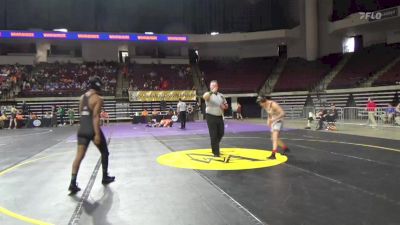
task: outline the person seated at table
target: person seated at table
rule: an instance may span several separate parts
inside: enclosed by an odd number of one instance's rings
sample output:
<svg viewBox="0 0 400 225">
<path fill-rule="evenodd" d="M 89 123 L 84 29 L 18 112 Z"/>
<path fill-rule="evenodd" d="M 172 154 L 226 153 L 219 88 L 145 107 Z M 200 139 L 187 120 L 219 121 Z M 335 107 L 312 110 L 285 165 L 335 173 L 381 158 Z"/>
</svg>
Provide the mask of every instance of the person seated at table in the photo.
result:
<svg viewBox="0 0 400 225">
<path fill-rule="evenodd" d="M 102 125 L 104 125 L 106 123 L 108 126 L 109 124 L 109 118 L 110 118 L 108 113 L 103 109 L 102 110 L 100 114 L 101 124 Z"/>
<path fill-rule="evenodd" d="M 21 128 L 23 125 L 21 124 L 25 121 L 24 116 L 21 112 L 18 112 L 15 118 L 17 122 L 15 125 L 15 127 L 16 129 L 19 124 Z"/>
<path fill-rule="evenodd" d="M 49 119 L 53 118 L 52 117 L 51 112 L 45 112 L 44 118 Z"/>
<path fill-rule="evenodd" d="M 30 112 L 29 117 L 26 119 L 25 128 L 28 128 L 33 122 L 34 121 L 38 119 L 37 115 L 32 112 Z"/>
<path fill-rule="evenodd" d="M 324 121 L 326 121 L 327 114 L 327 110 L 325 109 L 323 110 L 321 110 L 317 113 L 316 118 L 318 121 L 319 119 L 317 130 L 322 130 L 324 127 Z"/>
<path fill-rule="evenodd" d="M 160 113 L 161 112 L 154 109 L 152 112 L 152 116 L 155 117 L 159 115 Z"/>
<path fill-rule="evenodd" d="M 381 115 L 381 119 L 382 119 L 384 123 L 393 123 L 396 113 L 396 109 L 393 105 L 389 103 L 386 109 L 385 108 L 385 113 Z"/>
<path fill-rule="evenodd" d="M 143 121 L 142 122 L 147 123 L 150 122 L 148 121 L 152 119 L 149 117 L 149 114 L 147 110 L 148 109 L 144 109 L 141 114 Z"/>
</svg>

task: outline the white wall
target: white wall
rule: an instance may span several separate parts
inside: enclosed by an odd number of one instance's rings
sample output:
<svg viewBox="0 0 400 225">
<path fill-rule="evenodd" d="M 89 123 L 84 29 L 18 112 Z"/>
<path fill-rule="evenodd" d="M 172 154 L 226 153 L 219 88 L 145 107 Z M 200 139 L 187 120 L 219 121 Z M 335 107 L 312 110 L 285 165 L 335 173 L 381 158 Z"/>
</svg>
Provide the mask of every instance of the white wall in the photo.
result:
<svg viewBox="0 0 400 225">
<path fill-rule="evenodd" d="M 305 32 L 305 0 L 300 0 L 298 1 L 299 13 L 299 18 L 300 26 L 296 28 L 298 33 L 298 38 L 293 38 L 288 40 L 287 45 L 287 53 L 289 58 L 296 57 L 306 58 L 306 53 Z"/>
<path fill-rule="evenodd" d="M 198 45 L 199 55 L 200 59 L 204 59 L 223 58 L 238 58 L 239 56 L 239 45 L 237 44 L 225 44 L 219 43 L 221 44 L 206 44 Z"/>
<path fill-rule="evenodd" d="M 319 0 L 318 5 L 318 12 L 319 22 L 318 26 L 319 32 L 319 57 L 320 57 L 334 53 L 342 52 L 342 45 L 343 35 L 337 34 L 330 34 L 329 28 L 330 20 L 330 15 L 332 14 L 333 6 L 332 0 Z"/>
<path fill-rule="evenodd" d="M 386 43 L 386 38 L 387 36 L 385 32 L 360 32 L 359 35 L 360 33 L 363 37 L 363 46 L 366 47 L 373 45 L 382 43 Z"/>
<path fill-rule="evenodd" d="M 69 63 L 74 63 L 78 64 L 83 63 L 84 60 L 82 58 L 78 58 L 70 56 L 51 56 L 47 58 L 47 62 L 50 63 L 60 62 L 64 63 L 71 62 Z"/>
<path fill-rule="evenodd" d="M 189 59 L 181 58 L 165 58 L 159 59 L 155 58 L 137 57 L 131 56 L 131 62 L 134 62 L 138 64 L 157 64 L 162 63 L 160 64 L 175 65 L 188 65 L 189 63 Z"/>
<path fill-rule="evenodd" d="M 121 44 L 122 43 L 114 42 L 109 42 L 91 41 L 86 41 L 82 43 L 82 58 L 86 61 L 95 61 L 99 60 L 99 61 L 103 60 L 112 61 L 118 61 L 118 48 Z"/>
<path fill-rule="evenodd" d="M 207 44 L 197 45 L 199 52 L 200 59 L 226 58 L 246 58 L 263 57 L 278 56 L 278 46 L 285 40 L 276 40 L 275 42 L 269 41 L 246 42 L 232 43 Z"/>
<path fill-rule="evenodd" d="M 36 44 L 36 52 L 37 50 L 36 57 L 36 61 L 39 62 L 47 62 L 48 60 L 48 50 L 50 50 L 50 43 L 46 42 L 38 41 Z"/>
<path fill-rule="evenodd" d="M 242 43 L 239 47 L 239 58 L 246 58 L 272 56 L 278 56 L 278 47 L 281 42 L 282 41 L 278 41 L 275 43 L 270 43 L 272 44 L 266 43 Z"/>
<path fill-rule="evenodd" d="M 0 56 L 0 63 L 1 65 L 10 64 L 15 64 L 17 63 L 23 65 L 33 65 L 35 60 L 35 56 L 33 55 L 29 56 L 25 56 L 22 55 L 18 56 Z"/>
<path fill-rule="evenodd" d="M 241 33 L 239 32 L 235 33 L 231 33 L 221 34 L 213 36 L 208 34 L 200 34 L 202 35 L 196 34 L 188 35 L 190 44 L 195 44 L 200 43 L 198 44 L 211 43 L 225 43 L 230 42 L 251 41 L 270 40 L 272 39 L 285 38 L 289 30 L 281 29 L 282 30 L 263 31 L 255 32 Z"/>
<path fill-rule="evenodd" d="M 397 30 L 393 31 L 387 32 L 387 43 L 389 44 L 396 43 L 400 43 L 400 30 Z"/>
</svg>

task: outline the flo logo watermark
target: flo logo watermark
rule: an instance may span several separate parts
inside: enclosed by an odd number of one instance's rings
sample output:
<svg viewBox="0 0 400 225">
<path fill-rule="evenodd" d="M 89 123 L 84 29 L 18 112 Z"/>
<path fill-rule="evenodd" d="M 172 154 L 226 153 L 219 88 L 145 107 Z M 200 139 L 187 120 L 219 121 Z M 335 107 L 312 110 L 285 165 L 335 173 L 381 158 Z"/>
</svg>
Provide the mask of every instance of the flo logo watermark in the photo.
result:
<svg viewBox="0 0 400 225">
<path fill-rule="evenodd" d="M 375 21 L 399 16 L 398 9 L 396 6 L 395 8 L 391 8 L 373 12 L 360 12 L 360 19 L 362 20 Z"/>
<path fill-rule="evenodd" d="M 363 20 L 378 20 L 382 19 L 382 13 L 380 12 L 362 12 L 358 13 L 360 14 L 360 19 Z"/>
</svg>

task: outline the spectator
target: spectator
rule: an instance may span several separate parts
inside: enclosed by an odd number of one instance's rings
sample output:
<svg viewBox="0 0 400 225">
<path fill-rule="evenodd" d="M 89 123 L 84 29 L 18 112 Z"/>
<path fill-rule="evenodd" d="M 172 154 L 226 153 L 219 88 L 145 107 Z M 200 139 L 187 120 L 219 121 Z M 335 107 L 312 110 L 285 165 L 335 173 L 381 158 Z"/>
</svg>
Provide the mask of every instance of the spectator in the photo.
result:
<svg viewBox="0 0 400 225">
<path fill-rule="evenodd" d="M 29 113 L 29 108 L 25 101 L 23 101 L 22 108 L 22 114 L 24 115 L 28 115 Z"/>
<path fill-rule="evenodd" d="M 393 106 L 393 105 L 389 103 L 386 109 L 385 108 L 385 113 L 381 115 L 381 118 L 384 123 L 393 123 L 393 122 L 395 118 L 396 110 Z"/>
<path fill-rule="evenodd" d="M 321 110 L 317 113 L 316 118 L 317 119 L 319 120 L 317 130 L 323 130 L 324 128 L 324 123 L 327 119 L 326 120 L 327 115 L 327 111 L 328 110 L 324 109 L 322 110 Z"/>
<path fill-rule="evenodd" d="M 237 111 L 236 109 L 237 115 L 237 119 L 239 120 L 243 120 L 242 113 L 242 107 L 240 103 L 237 103 Z"/>
<path fill-rule="evenodd" d="M 52 119 L 51 123 L 51 127 L 56 126 L 57 126 L 58 122 L 57 121 L 57 112 L 56 107 L 52 106 L 51 113 Z"/>
<path fill-rule="evenodd" d="M 160 89 L 163 90 L 168 90 L 169 88 L 169 81 L 166 79 L 165 79 L 161 81 Z"/>
<path fill-rule="evenodd" d="M 71 126 L 75 125 L 74 124 L 75 118 L 75 112 L 73 108 L 70 108 L 67 112 L 69 120 L 70 127 Z"/>
<path fill-rule="evenodd" d="M 102 125 L 106 124 L 109 125 L 109 115 L 103 108 L 100 114 L 101 124 Z"/>
<path fill-rule="evenodd" d="M 377 107 L 375 102 L 370 98 L 368 98 L 368 102 L 366 108 L 367 106 L 368 118 L 368 125 L 372 124 L 372 127 L 375 128 L 376 128 L 377 124 L 375 118 L 376 109 Z"/>
<path fill-rule="evenodd" d="M 5 124 L 4 122 L 7 120 L 7 115 L 5 113 L 1 113 L 0 120 L 0 129 L 4 128 Z"/>
<path fill-rule="evenodd" d="M 149 86 L 148 82 L 146 80 L 143 85 L 143 89 L 146 90 L 148 90 Z"/>
<path fill-rule="evenodd" d="M 333 105 L 332 103 L 331 108 L 327 117 L 327 121 L 330 122 L 335 122 L 337 120 L 338 116 L 338 112 L 334 103 Z"/>
<path fill-rule="evenodd" d="M 17 121 L 17 117 L 16 119 L 18 111 L 15 107 L 16 106 L 12 106 L 10 112 L 10 116 L 9 129 L 11 129 L 14 122 L 14 129 L 17 129 L 18 126 Z"/>
<path fill-rule="evenodd" d="M 400 125 L 400 103 L 399 103 L 396 108 L 395 111 L 396 111 L 395 114 L 395 123 L 398 125 Z"/>
<path fill-rule="evenodd" d="M 63 126 L 67 124 L 64 122 L 65 112 L 65 108 L 62 106 L 60 106 L 57 111 L 58 114 L 60 118 L 60 125 Z"/>
<path fill-rule="evenodd" d="M 32 122 L 38 119 L 37 115 L 32 112 L 30 112 L 30 114 L 25 123 L 25 128 L 27 128 L 31 126 L 31 123 L 34 123 Z"/>
</svg>

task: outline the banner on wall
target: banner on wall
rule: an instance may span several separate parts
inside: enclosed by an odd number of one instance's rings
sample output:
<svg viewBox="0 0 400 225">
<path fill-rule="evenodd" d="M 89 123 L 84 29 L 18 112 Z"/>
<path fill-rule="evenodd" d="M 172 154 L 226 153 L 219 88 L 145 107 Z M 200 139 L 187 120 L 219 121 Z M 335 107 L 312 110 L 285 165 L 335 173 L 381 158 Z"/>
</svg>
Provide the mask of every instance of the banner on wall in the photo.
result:
<svg viewBox="0 0 400 225">
<path fill-rule="evenodd" d="M 129 94 L 129 100 L 132 102 L 149 102 L 168 101 L 177 101 L 181 98 L 184 101 L 195 101 L 196 99 L 196 91 L 194 90 L 187 90 L 183 91 L 130 91 Z"/>
</svg>

